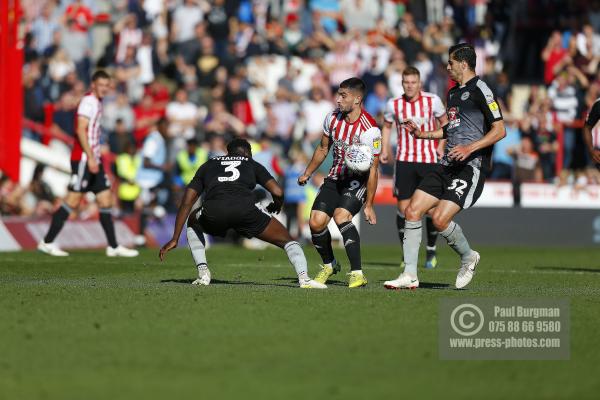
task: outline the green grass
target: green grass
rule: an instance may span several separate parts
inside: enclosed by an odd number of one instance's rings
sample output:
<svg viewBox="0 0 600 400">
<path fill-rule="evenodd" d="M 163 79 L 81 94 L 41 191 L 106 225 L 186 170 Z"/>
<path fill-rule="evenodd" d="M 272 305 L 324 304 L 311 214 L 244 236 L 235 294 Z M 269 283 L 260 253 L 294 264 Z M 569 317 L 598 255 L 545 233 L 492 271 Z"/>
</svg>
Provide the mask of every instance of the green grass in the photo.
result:
<svg viewBox="0 0 600 400">
<path fill-rule="evenodd" d="M 458 258 L 441 245 L 440 269 L 420 272 L 420 280 L 431 288 L 397 292 L 383 290 L 381 282 L 398 274 L 399 249 L 395 247 L 364 247 L 364 269 L 370 282 L 367 288 L 351 291 L 343 285 L 346 276 L 337 275 L 327 291 L 308 291 L 295 288 L 295 275 L 283 252 L 274 248 L 260 252 L 225 246 L 211 248 L 208 253 L 214 285 L 200 288 L 189 284 L 196 274 L 187 249 L 173 251 L 164 265 L 157 261 L 156 251 L 144 251 L 138 259 L 108 259 L 99 252 L 75 252 L 68 258 L 52 258 L 33 252 L 0 254 L 0 399 L 153 399 L 157 398 L 318 399 L 411 398 L 436 399 L 596 399 L 600 392 L 600 347 L 597 340 L 600 329 L 600 260 L 598 249 L 481 248 L 482 263 L 468 291 L 452 291 Z M 571 359 L 567 361 L 440 361 L 437 347 L 438 299 L 456 297 L 558 297 L 571 299 Z M 306 247 L 313 276 L 318 262 L 314 248 Z M 341 260 L 346 260 L 341 250 L 335 250 Z"/>
</svg>

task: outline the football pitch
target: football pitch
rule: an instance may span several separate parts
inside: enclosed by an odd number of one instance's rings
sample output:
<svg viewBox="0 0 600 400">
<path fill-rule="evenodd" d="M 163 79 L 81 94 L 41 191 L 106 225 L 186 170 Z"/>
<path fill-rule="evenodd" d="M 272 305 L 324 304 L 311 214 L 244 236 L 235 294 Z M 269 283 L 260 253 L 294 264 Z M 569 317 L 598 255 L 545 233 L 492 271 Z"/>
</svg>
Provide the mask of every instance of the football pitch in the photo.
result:
<svg viewBox="0 0 600 400">
<path fill-rule="evenodd" d="M 365 288 L 348 290 L 344 273 L 336 275 L 326 291 L 297 289 L 295 273 L 281 250 L 252 251 L 230 246 L 214 246 L 207 251 L 214 282 L 208 287 L 191 286 L 196 273 L 187 248 L 170 252 L 165 263 L 159 263 L 156 250 L 146 250 L 136 259 L 106 258 L 101 251 L 73 252 L 69 258 L 53 258 L 34 252 L 0 253 L 0 399 L 153 399 L 176 398 L 221 399 L 365 399 L 369 398 L 470 399 L 597 399 L 600 392 L 600 251 L 596 248 L 553 249 L 478 247 L 483 259 L 468 290 L 453 290 L 459 260 L 450 249 L 440 245 L 439 268 L 420 271 L 421 288 L 413 291 L 386 291 L 381 283 L 399 274 L 399 246 L 363 246 L 364 269 L 370 284 Z M 441 361 L 438 354 L 438 306 L 441 298 L 466 297 L 542 297 L 570 299 L 571 309 L 570 361 Z M 305 246 L 311 277 L 317 272 L 318 256 L 311 246 Z M 343 250 L 335 249 L 339 260 L 346 261 Z"/>
</svg>

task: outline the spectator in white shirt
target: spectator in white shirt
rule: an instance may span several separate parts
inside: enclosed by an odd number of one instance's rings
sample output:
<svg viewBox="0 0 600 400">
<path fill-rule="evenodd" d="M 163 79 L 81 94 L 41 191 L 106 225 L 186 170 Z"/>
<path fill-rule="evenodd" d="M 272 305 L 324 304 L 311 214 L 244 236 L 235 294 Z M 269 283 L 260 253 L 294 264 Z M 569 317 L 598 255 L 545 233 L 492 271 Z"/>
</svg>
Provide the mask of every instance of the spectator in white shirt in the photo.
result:
<svg viewBox="0 0 600 400">
<path fill-rule="evenodd" d="M 204 15 L 206 10 L 206 6 L 205 2 L 198 0 L 184 0 L 184 3 L 176 8 L 173 14 L 171 29 L 172 36 L 175 43 L 180 43 L 194 38 L 194 32 L 196 25 L 204 20 Z"/>
<path fill-rule="evenodd" d="M 166 112 L 166 116 L 169 122 L 169 136 L 173 139 L 171 155 L 174 155 L 186 147 L 186 141 L 196 137 L 196 129 L 200 115 L 198 107 L 193 103 L 188 100 L 188 95 L 185 89 L 181 88 L 176 91 L 174 100 L 167 105 Z"/>
<path fill-rule="evenodd" d="M 322 89 L 318 87 L 314 87 L 310 93 L 310 97 L 302 103 L 301 110 L 305 123 L 306 140 L 313 142 L 321 138 L 323 131 L 323 124 L 322 122 L 327 114 L 334 109 L 334 104 L 330 101 L 324 98 L 324 94 Z"/>
</svg>

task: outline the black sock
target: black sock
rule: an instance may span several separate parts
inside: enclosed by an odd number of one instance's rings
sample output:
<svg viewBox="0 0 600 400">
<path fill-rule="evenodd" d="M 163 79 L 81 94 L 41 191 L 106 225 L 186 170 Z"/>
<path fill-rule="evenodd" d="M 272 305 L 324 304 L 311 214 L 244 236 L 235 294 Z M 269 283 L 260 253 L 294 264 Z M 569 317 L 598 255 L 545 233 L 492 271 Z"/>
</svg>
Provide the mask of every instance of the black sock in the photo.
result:
<svg viewBox="0 0 600 400">
<path fill-rule="evenodd" d="M 144 235 L 147 225 L 148 217 L 151 211 L 145 208 L 141 210 L 139 222 L 140 235 Z"/>
<path fill-rule="evenodd" d="M 361 270 L 360 238 L 358 232 L 356 228 L 351 221 L 338 225 L 340 231 L 342 235 L 343 240 L 347 255 L 350 262 L 350 266 L 352 271 Z"/>
<path fill-rule="evenodd" d="M 426 215 L 426 223 L 427 243 L 428 251 L 435 251 L 436 243 L 438 235 L 438 232 L 434 226 L 432 218 L 428 215 L 427 217 Z"/>
<path fill-rule="evenodd" d="M 404 238 L 405 218 L 404 214 L 403 214 L 399 211 L 397 212 L 396 221 L 397 229 L 400 242 L 402 245 Z"/>
<path fill-rule="evenodd" d="M 334 256 L 331 241 L 331 236 L 329 230 L 326 228 L 324 231 L 316 233 L 312 233 L 312 242 L 315 248 L 321 257 L 324 264 L 329 264 L 333 262 Z"/>
<path fill-rule="evenodd" d="M 117 248 L 117 244 L 113 222 L 110 208 L 100 209 L 100 222 L 105 233 L 109 246 L 113 248 Z"/>
<path fill-rule="evenodd" d="M 66 204 L 62 204 L 53 215 L 50 227 L 44 239 L 44 243 L 52 243 L 63 227 L 65 222 L 68 218 L 71 210 Z"/>
</svg>

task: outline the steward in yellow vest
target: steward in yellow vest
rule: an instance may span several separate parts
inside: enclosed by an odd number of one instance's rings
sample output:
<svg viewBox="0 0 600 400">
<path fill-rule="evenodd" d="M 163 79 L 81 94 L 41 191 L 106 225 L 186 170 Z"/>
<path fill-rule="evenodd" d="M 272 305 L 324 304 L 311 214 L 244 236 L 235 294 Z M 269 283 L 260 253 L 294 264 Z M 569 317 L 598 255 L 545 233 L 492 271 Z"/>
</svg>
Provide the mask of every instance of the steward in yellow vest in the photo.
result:
<svg viewBox="0 0 600 400">
<path fill-rule="evenodd" d="M 208 153 L 205 149 L 198 145 L 198 142 L 194 139 L 187 140 L 187 149 L 179 152 L 176 157 L 178 170 L 177 183 L 183 186 L 188 184 L 193 178 L 197 170 L 208 158 Z"/>
<path fill-rule="evenodd" d="M 133 204 L 138 197 L 141 191 L 140 187 L 135 182 L 136 176 L 141 164 L 141 159 L 139 155 L 135 154 L 135 146 L 129 143 L 126 147 L 126 151 L 118 155 L 116 159 L 116 174 L 120 180 L 120 183 L 118 189 L 118 197 L 125 212 L 133 212 Z"/>
</svg>

